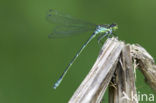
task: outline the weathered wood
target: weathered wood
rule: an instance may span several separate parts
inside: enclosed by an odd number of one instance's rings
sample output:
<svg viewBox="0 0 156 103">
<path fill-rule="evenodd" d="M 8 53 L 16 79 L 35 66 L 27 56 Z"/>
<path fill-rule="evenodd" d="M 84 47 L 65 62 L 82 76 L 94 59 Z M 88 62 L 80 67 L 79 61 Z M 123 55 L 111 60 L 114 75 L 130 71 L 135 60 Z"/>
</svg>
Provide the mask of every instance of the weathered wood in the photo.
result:
<svg viewBox="0 0 156 103">
<path fill-rule="evenodd" d="M 131 55 L 134 57 L 132 58 L 136 60 L 139 67 L 139 69 L 143 74 L 145 78 L 145 82 L 156 92 L 156 66 L 153 58 L 152 57 L 144 48 L 137 44 L 138 45 L 131 45 Z"/>
<path fill-rule="evenodd" d="M 114 82 L 115 88 L 111 86 L 109 88 L 109 103 L 138 103 L 137 98 L 138 97 L 133 98 L 135 97 L 132 97 L 136 95 L 135 78 L 133 70 L 132 58 L 130 54 L 130 47 L 129 45 L 125 45 L 120 56 L 120 59 L 117 66 L 115 74 L 115 80 Z"/>
<path fill-rule="evenodd" d="M 73 95 L 69 101 L 69 103 L 100 103 L 101 100 L 108 85 L 114 73 L 118 59 L 122 49 L 123 49 L 124 45 L 124 43 L 120 41 L 119 41 L 115 38 L 109 38 L 111 39 L 107 39 L 107 40 L 102 48 L 102 49 L 94 65 L 87 76 L 86 77 L 83 81 L 79 87 Z"/>
<path fill-rule="evenodd" d="M 126 45 L 123 41 L 119 41 L 115 38 L 109 38 L 105 43 L 95 63 L 90 71 L 79 87 L 75 92 L 69 101 L 69 103 L 100 103 L 101 100 L 105 92 L 105 91 L 109 84 L 110 84 L 109 89 L 109 103 L 138 103 L 137 98 L 136 90 L 135 83 L 135 75 L 134 70 L 135 72 L 133 65 L 138 65 L 140 69 L 144 75 L 146 79 L 146 81 L 156 92 L 156 66 L 153 59 L 145 49 L 138 45 L 129 45 L 131 44 Z M 132 61 L 137 61 L 133 63 Z"/>
</svg>

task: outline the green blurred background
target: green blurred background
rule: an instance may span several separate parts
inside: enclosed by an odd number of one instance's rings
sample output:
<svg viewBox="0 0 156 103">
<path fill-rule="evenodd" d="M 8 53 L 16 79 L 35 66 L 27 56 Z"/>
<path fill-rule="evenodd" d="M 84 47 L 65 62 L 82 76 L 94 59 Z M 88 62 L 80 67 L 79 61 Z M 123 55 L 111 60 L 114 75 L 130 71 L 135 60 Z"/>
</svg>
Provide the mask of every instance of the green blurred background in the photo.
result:
<svg viewBox="0 0 156 103">
<path fill-rule="evenodd" d="M 53 84 L 58 78 L 77 51 L 88 38 L 92 32 L 88 33 L 84 33 L 84 35 L 69 37 L 71 38 L 56 39 L 52 40 L 48 39 L 48 34 L 52 32 L 53 25 L 46 21 L 46 14 L 50 8 L 72 15 L 73 17 L 99 24 L 116 22 L 119 26 L 119 30 L 115 33 L 118 35 L 119 39 L 124 41 L 127 43 L 138 43 L 144 47 L 154 57 L 156 57 L 156 46 L 155 48 L 156 40 L 155 42 L 156 34 L 156 0 L 28 0 L 24 1 L 20 0 L 1 0 L 0 3 L 0 103 L 66 103 L 70 98 L 75 90 L 81 82 L 90 69 L 94 63 L 100 49 L 96 39 L 93 40 L 85 50 L 79 57 L 70 70 L 59 88 L 55 90 L 51 88 Z M 139 81 L 137 84 L 138 88 L 143 88 L 141 93 L 152 93 L 148 86 L 143 82 L 143 77 L 139 71 L 137 77 Z M 138 86 L 141 84 L 141 87 Z M 107 102 L 107 98 L 105 101 Z"/>
</svg>

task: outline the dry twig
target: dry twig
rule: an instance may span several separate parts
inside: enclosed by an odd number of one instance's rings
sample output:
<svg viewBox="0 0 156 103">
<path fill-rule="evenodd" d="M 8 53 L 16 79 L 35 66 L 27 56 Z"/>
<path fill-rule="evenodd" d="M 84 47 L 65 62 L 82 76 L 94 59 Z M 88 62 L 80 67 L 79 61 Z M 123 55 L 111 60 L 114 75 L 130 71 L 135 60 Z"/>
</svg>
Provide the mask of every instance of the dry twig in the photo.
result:
<svg viewBox="0 0 156 103">
<path fill-rule="evenodd" d="M 75 92 L 69 101 L 69 103 L 100 103 L 101 100 L 104 94 L 106 89 L 111 82 L 114 85 L 109 87 L 109 103 L 138 103 L 137 98 L 132 97 L 131 93 L 136 94 L 135 79 L 135 75 L 132 61 L 136 60 L 137 65 L 141 68 L 140 69 L 146 78 L 148 84 L 155 90 L 156 90 L 156 67 L 153 59 L 145 49 L 138 45 L 128 45 L 123 42 L 118 40 L 115 38 L 109 38 L 107 40 L 102 48 L 100 53 L 95 63 L 90 71 L 79 87 Z M 125 98 L 125 93 L 127 97 L 129 98 Z"/>
</svg>

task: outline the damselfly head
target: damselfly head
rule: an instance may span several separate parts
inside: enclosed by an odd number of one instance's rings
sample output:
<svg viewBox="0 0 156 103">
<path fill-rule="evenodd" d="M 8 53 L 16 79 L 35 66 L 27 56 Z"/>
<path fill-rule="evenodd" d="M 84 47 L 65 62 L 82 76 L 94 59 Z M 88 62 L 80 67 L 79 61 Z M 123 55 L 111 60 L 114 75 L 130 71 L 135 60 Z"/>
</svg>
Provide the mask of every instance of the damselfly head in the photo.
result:
<svg viewBox="0 0 156 103">
<path fill-rule="evenodd" d="M 112 23 L 109 27 L 110 29 L 111 27 L 114 32 L 117 28 L 118 30 L 118 25 L 114 23 Z"/>
</svg>

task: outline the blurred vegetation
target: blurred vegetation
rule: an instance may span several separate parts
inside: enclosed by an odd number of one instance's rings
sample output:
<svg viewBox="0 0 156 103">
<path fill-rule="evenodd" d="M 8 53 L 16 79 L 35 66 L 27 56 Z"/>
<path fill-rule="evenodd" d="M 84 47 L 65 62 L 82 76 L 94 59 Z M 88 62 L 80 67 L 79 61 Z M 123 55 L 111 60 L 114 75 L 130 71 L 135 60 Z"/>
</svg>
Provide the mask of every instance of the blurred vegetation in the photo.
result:
<svg viewBox="0 0 156 103">
<path fill-rule="evenodd" d="M 56 90 L 52 90 L 52 84 L 56 81 L 76 52 L 81 46 L 88 38 L 92 32 L 81 35 L 75 37 L 52 40 L 48 39 L 48 34 L 52 32 L 53 25 L 47 22 L 45 18 L 48 9 L 52 8 L 69 14 L 77 18 L 88 21 L 98 24 L 102 24 L 115 22 L 119 25 L 119 29 L 116 33 L 120 39 L 128 43 L 138 43 L 144 47 L 154 57 L 156 57 L 156 50 L 155 46 L 156 30 L 155 31 L 156 23 L 156 12 L 155 14 L 156 6 L 156 0 L 128 0 L 130 1 L 124 0 L 32 0 L 28 0 L 24 1 L 18 0 L 1 0 L 0 3 L 0 103 L 66 103 L 92 66 L 97 56 L 100 49 L 96 39 L 92 41 L 89 45 L 74 64 L 66 77 L 59 88 Z M 141 80 L 136 83 L 143 85 L 143 90 L 147 87 L 147 93 L 152 93 L 152 90 L 149 90 L 147 86 Z M 139 78 L 140 73 L 138 73 Z"/>
</svg>

